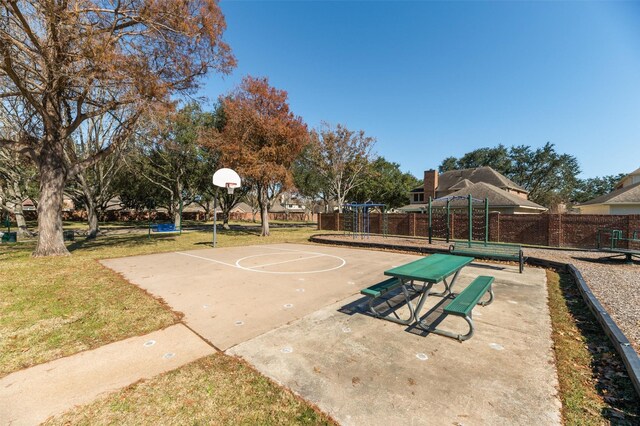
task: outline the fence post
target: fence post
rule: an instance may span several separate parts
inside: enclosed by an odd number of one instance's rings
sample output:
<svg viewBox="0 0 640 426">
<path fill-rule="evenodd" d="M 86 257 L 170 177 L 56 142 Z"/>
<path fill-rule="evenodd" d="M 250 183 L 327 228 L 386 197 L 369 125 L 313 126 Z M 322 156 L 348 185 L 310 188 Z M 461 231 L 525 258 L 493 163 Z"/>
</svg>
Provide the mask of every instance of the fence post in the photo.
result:
<svg viewBox="0 0 640 426">
<path fill-rule="evenodd" d="M 472 196 L 470 193 L 468 196 L 468 204 L 469 234 L 469 241 L 470 243 L 473 239 L 473 233 L 472 235 L 473 229 L 473 215 Z"/>
<path fill-rule="evenodd" d="M 432 197 L 429 197 L 428 204 L 428 232 L 429 244 L 432 244 Z"/>
<path fill-rule="evenodd" d="M 416 235 L 416 213 L 412 213 L 412 219 L 413 225 L 412 236 L 415 237 Z"/>
<path fill-rule="evenodd" d="M 446 242 L 449 243 L 450 241 L 451 233 L 451 229 L 450 224 L 451 226 L 450 215 L 450 200 L 448 199 L 446 204 L 447 218 L 447 229 Z"/>
<path fill-rule="evenodd" d="M 488 241 L 489 237 L 489 205 L 488 198 L 485 198 L 485 245 Z"/>
</svg>

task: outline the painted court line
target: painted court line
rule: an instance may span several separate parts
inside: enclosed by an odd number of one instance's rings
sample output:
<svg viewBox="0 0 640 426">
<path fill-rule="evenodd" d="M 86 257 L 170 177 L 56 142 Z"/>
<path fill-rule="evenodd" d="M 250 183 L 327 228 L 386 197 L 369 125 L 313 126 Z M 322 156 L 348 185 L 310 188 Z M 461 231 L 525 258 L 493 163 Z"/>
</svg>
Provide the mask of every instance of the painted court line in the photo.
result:
<svg viewBox="0 0 640 426">
<path fill-rule="evenodd" d="M 324 257 L 326 255 L 320 254 L 318 255 L 294 259 L 284 261 L 276 262 L 260 265 L 248 267 L 246 268 L 250 269 L 256 269 L 271 266 L 287 263 L 299 261 L 316 258 L 320 257 Z M 286 253 L 281 253 L 284 254 Z"/>
<path fill-rule="evenodd" d="M 174 252 L 174 253 L 199 259 L 208 261 L 216 263 L 235 268 L 238 266 L 231 264 L 219 261 L 212 259 L 199 256 L 182 252 Z"/>
<path fill-rule="evenodd" d="M 286 272 L 284 271 L 270 271 L 254 269 L 259 267 L 270 266 L 270 264 L 263 265 L 251 268 L 242 266 L 240 262 L 249 258 L 261 256 L 266 256 L 264 254 L 249 256 L 236 260 L 236 265 L 204 257 L 182 252 L 173 252 L 180 255 L 187 256 L 239 269 L 257 273 L 278 274 L 284 275 L 299 274 L 309 274 L 333 271 L 342 267 L 346 264 L 346 260 L 340 257 L 316 252 L 311 252 L 289 249 L 275 249 L 278 250 L 286 250 L 290 252 L 294 252 L 318 255 L 313 257 L 303 258 L 305 259 L 317 257 L 328 257 L 336 259 L 341 263 L 336 267 L 319 270 Z M 291 261 L 304 260 L 302 259 L 295 259 Z M 278 253 L 281 254 L 288 254 L 286 253 Z M 284 262 L 276 262 L 279 263 L 286 263 Z"/>
</svg>

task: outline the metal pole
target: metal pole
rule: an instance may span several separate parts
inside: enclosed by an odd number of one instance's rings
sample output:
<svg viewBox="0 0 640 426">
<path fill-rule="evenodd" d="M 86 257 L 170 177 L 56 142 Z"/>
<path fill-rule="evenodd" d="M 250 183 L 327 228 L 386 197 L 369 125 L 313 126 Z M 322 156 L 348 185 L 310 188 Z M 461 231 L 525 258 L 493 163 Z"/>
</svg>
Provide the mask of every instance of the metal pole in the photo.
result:
<svg viewBox="0 0 640 426">
<path fill-rule="evenodd" d="M 468 205 L 469 225 L 469 241 L 470 243 L 473 239 L 473 233 L 472 235 L 473 227 L 473 215 L 472 196 L 470 193 L 468 196 Z"/>
<path fill-rule="evenodd" d="M 213 227 L 213 248 L 217 247 L 216 246 L 217 240 L 216 220 L 217 222 L 217 193 L 218 191 L 216 187 L 214 198 L 214 206 Z"/>
<path fill-rule="evenodd" d="M 183 234 L 182 233 L 182 217 L 183 207 L 183 203 L 182 194 L 180 197 L 180 213 L 179 211 L 180 217 L 180 224 L 179 235 Z"/>
<path fill-rule="evenodd" d="M 485 198 L 485 243 L 488 243 L 489 235 L 489 202 L 488 198 Z"/>
<path fill-rule="evenodd" d="M 432 198 L 430 195 L 428 202 L 428 230 L 429 244 L 432 244 Z"/>
<path fill-rule="evenodd" d="M 449 243 L 450 239 L 450 199 L 447 199 L 446 207 L 447 215 L 447 227 L 446 242 Z"/>
</svg>

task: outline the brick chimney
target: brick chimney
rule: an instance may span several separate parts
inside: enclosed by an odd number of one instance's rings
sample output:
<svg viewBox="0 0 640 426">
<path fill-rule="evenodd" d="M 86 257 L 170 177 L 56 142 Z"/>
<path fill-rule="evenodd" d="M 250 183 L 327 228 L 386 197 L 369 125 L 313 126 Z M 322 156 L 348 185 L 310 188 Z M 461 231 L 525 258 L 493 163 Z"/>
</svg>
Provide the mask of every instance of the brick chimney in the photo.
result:
<svg viewBox="0 0 640 426">
<path fill-rule="evenodd" d="M 425 203 L 429 197 L 436 198 L 436 189 L 438 186 L 438 178 L 439 176 L 437 170 L 426 170 L 424 173 L 424 195 Z"/>
</svg>

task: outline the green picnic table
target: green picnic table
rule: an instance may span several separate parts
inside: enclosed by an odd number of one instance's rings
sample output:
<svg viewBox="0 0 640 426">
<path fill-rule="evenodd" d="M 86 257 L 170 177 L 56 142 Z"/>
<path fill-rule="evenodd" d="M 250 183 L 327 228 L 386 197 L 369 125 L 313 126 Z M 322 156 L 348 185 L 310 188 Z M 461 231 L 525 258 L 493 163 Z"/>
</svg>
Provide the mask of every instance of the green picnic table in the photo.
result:
<svg viewBox="0 0 640 426">
<path fill-rule="evenodd" d="M 444 254 L 434 254 L 427 257 L 384 271 L 385 275 L 391 278 L 370 287 L 363 289 L 361 293 L 371 298 L 368 305 L 371 312 L 377 317 L 404 325 L 414 324 L 419 327 L 432 332 L 463 340 L 470 338 L 473 333 L 473 324 L 471 320 L 471 311 L 485 292 L 490 291 L 490 300 L 479 304 L 488 305 L 493 299 L 493 293 L 491 289 L 493 277 L 478 276 L 460 295 L 453 294 L 453 288 L 461 270 L 473 261 L 473 257 Z M 470 332 L 465 335 L 454 334 L 447 331 L 435 329 L 421 320 L 420 314 L 427 298 L 432 295 L 443 297 L 455 296 L 455 298 L 445 309 L 445 313 L 463 316 L 470 326 Z M 410 312 L 409 318 L 404 319 L 395 314 L 384 315 L 376 310 L 373 305 L 376 300 L 399 286 Z M 440 293 L 431 292 L 432 287 L 440 283 L 444 284 L 444 291 Z M 419 294 L 418 304 L 414 307 L 410 291 Z"/>
</svg>

